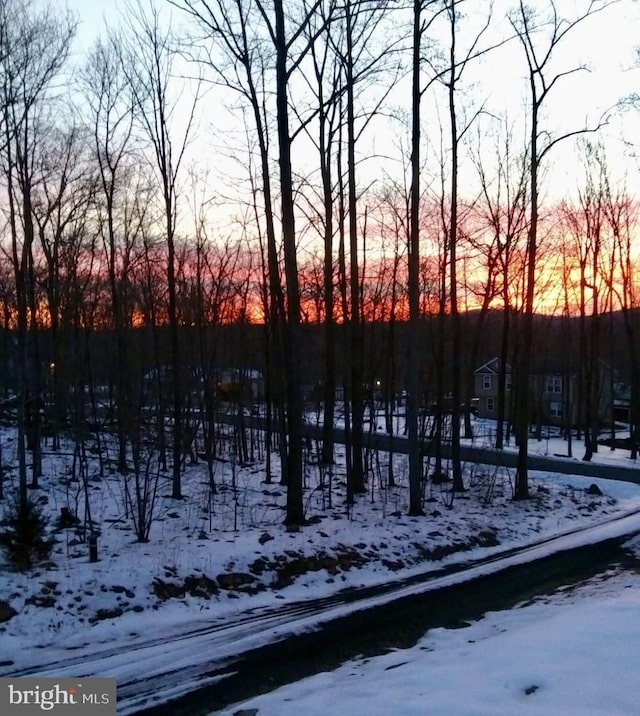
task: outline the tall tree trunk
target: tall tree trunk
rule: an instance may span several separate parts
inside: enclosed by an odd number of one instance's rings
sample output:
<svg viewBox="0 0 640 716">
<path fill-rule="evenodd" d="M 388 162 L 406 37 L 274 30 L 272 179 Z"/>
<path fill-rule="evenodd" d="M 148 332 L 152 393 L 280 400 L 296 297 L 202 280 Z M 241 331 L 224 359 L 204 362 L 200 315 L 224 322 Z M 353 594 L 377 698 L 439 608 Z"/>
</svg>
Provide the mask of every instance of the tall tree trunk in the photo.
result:
<svg viewBox="0 0 640 716">
<path fill-rule="evenodd" d="M 353 45 L 353 35 L 355 20 L 352 7 L 348 2 L 345 6 L 346 37 L 347 143 L 347 174 L 350 268 L 350 320 L 351 400 L 351 450 L 352 458 L 351 471 L 348 477 L 350 484 L 350 497 L 356 494 L 365 492 L 363 453 L 363 392 L 364 372 L 363 339 L 360 288 L 360 280 L 357 211 L 355 145 L 356 141 L 355 128 Z"/>
<path fill-rule="evenodd" d="M 421 91 L 420 78 L 422 21 L 421 16 L 422 0 L 414 0 L 413 5 L 412 78 L 411 190 L 410 201 L 410 226 L 408 260 L 409 328 L 407 367 L 407 396 L 406 415 L 409 453 L 409 515 L 423 514 L 421 489 L 422 469 L 422 457 L 418 428 L 420 353 L 418 339 L 420 312 L 419 290 L 420 234 L 419 212 L 420 208 L 420 109 Z"/>
<path fill-rule="evenodd" d="M 455 96 L 456 75 L 458 71 L 456 57 L 456 19 L 457 15 L 456 0 L 451 0 L 449 11 L 450 15 L 450 80 L 448 84 L 448 96 L 451 137 L 451 184 L 449 230 L 450 282 L 450 304 L 452 327 L 452 348 L 451 373 L 452 387 L 451 416 L 451 461 L 453 481 L 452 487 L 454 492 L 464 491 L 460 453 L 460 409 L 462 392 L 461 388 L 462 372 L 461 367 L 462 357 L 460 317 L 458 308 L 457 285 L 458 207 L 458 160 L 459 140 L 457 122 Z"/>
<path fill-rule="evenodd" d="M 302 412 L 300 342 L 300 301 L 297 270 L 295 221 L 291 159 L 291 139 L 289 134 L 288 99 L 287 45 L 283 4 L 282 0 L 274 0 L 275 20 L 277 126 L 279 146 L 279 166 L 281 193 L 283 248 L 287 295 L 287 310 L 284 337 L 285 357 L 284 366 L 286 377 L 288 451 L 287 472 L 287 502 L 285 522 L 288 526 L 297 526 L 304 523 L 302 467 Z"/>
</svg>

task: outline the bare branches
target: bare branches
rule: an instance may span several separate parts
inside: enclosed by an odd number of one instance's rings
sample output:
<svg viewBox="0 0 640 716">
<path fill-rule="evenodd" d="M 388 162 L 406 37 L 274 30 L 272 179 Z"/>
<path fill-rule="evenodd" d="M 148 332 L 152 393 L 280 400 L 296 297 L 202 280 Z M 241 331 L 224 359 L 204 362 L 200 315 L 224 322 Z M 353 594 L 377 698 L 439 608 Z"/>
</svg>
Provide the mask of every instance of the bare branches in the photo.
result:
<svg viewBox="0 0 640 716">
<path fill-rule="evenodd" d="M 525 4 L 523 0 L 519 0 L 518 7 L 507 17 L 524 50 L 527 63 L 534 102 L 540 106 L 559 80 L 575 72 L 587 69 L 583 65 L 564 71 L 556 72 L 549 78 L 550 66 L 553 54 L 565 39 L 567 35 L 586 20 L 616 4 L 620 0 L 591 0 L 585 10 L 570 20 L 558 14 L 555 0 L 548 0 L 549 16 L 545 19 Z M 544 42 L 537 42 L 538 38 L 545 36 Z"/>
</svg>

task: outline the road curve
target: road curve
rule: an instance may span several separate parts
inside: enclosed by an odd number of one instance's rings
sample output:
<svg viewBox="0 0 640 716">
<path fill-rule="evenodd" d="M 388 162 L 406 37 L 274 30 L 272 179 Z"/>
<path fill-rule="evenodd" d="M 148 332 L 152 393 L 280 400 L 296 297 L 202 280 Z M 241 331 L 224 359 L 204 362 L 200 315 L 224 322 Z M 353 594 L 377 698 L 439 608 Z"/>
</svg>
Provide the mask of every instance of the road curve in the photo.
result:
<svg viewBox="0 0 640 716">
<path fill-rule="evenodd" d="M 118 684 L 118 712 L 120 716 L 136 713 L 181 697 L 192 691 L 223 680 L 234 672 L 234 666 L 252 651 L 300 633 L 316 630 L 332 621 L 363 611 L 379 608 L 398 600 L 462 584 L 557 554 L 608 541 L 621 541 L 640 532 L 640 507 L 524 545 L 492 548 L 485 556 L 458 562 L 375 586 L 346 590 L 324 598 L 304 600 L 267 608 L 250 610 L 234 618 L 212 621 L 189 630 L 133 642 L 125 648 L 104 648 L 88 653 L 71 654 L 66 658 L 14 671 L 0 670 L 0 676 L 14 677 L 31 675 L 60 677 L 116 676 Z"/>
</svg>

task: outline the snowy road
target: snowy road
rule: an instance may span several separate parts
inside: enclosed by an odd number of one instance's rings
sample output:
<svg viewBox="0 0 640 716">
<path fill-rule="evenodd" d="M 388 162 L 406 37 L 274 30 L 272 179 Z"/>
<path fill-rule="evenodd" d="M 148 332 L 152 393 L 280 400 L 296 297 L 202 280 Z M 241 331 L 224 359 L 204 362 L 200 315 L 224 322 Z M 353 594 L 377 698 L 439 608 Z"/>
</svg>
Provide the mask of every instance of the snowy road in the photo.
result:
<svg viewBox="0 0 640 716">
<path fill-rule="evenodd" d="M 527 462 L 529 470 L 577 475 L 623 481 L 640 484 L 640 470 L 634 466 L 606 464 L 588 461 L 555 453 L 546 456 L 530 451 Z M 515 448 L 498 449 L 462 443 L 460 450 L 460 456 L 463 462 L 513 468 L 517 467 L 518 454 Z M 391 435 L 384 432 L 365 431 L 363 435 L 363 444 L 369 447 L 398 454 L 408 454 L 408 440 L 406 436 L 398 434 Z M 303 427 L 303 434 L 316 440 L 323 440 L 323 425 L 307 423 Z M 243 419 L 246 427 L 261 430 L 265 429 L 265 419 L 246 416 Z M 344 429 L 336 428 L 333 436 L 336 443 L 345 444 L 346 438 Z M 219 415 L 217 421 L 231 425 L 236 424 L 238 417 L 231 415 Z M 424 456 L 433 455 L 429 440 L 422 440 L 422 448 Z M 442 457 L 446 459 L 451 457 L 450 445 L 445 442 L 441 447 Z"/>
<path fill-rule="evenodd" d="M 152 638 L 134 638 L 129 642 L 96 649 L 88 645 L 71 652 L 60 648 L 57 659 L 12 671 L 0 668 L 0 676 L 109 676 L 118 678 L 118 714 L 129 714 L 166 702 L 223 679 L 234 672 L 234 665 L 250 651 L 300 633 L 311 631 L 333 620 L 358 612 L 389 604 L 396 600 L 433 591 L 497 573 L 510 568 L 574 549 L 610 540 L 620 540 L 640 532 L 640 510 L 634 509 L 588 526 L 579 527 L 558 535 L 515 547 L 495 547 L 483 558 L 457 562 L 436 570 L 418 573 L 395 582 L 338 593 L 332 596 L 248 611 L 233 618 L 202 623 L 196 628 L 159 634 Z"/>
</svg>

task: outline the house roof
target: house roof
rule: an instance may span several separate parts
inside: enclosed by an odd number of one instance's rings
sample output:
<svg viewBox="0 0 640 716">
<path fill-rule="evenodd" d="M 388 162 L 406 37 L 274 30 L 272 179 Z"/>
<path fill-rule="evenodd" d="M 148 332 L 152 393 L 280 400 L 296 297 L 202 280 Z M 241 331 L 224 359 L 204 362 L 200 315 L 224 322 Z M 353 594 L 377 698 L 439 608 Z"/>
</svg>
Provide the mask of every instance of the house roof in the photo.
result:
<svg viewBox="0 0 640 716">
<path fill-rule="evenodd" d="M 474 372 L 478 374 L 487 374 L 498 375 L 500 368 L 500 360 L 498 357 L 494 357 L 478 368 Z M 508 362 L 506 365 L 507 373 L 511 373 L 512 371 L 511 365 Z"/>
<path fill-rule="evenodd" d="M 544 360 L 535 356 L 530 371 L 531 376 L 552 376 L 575 375 L 577 371 L 574 366 L 559 365 L 558 361 L 554 359 L 550 360 L 548 359 Z M 473 371 L 476 374 L 485 374 L 498 375 L 500 367 L 500 358 L 494 357 Z M 598 363 L 601 371 L 605 373 L 612 371 L 615 377 L 620 373 L 606 361 L 599 359 Z M 508 362 L 506 366 L 508 374 L 512 372 L 512 366 Z"/>
</svg>

